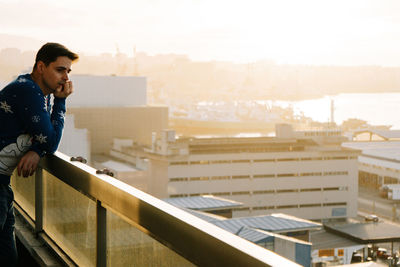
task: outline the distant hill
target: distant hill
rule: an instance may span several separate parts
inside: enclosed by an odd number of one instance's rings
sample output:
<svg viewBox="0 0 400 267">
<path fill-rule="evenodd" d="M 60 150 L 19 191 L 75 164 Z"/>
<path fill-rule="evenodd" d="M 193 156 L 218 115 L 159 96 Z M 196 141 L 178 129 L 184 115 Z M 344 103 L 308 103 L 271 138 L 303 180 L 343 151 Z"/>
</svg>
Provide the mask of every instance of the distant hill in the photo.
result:
<svg viewBox="0 0 400 267">
<path fill-rule="evenodd" d="M 5 34 L 0 33 L 0 50 L 6 48 L 17 48 L 22 51 L 31 50 L 38 50 L 44 43 L 45 42 L 34 38 L 27 37 L 15 35 Z"/>
</svg>

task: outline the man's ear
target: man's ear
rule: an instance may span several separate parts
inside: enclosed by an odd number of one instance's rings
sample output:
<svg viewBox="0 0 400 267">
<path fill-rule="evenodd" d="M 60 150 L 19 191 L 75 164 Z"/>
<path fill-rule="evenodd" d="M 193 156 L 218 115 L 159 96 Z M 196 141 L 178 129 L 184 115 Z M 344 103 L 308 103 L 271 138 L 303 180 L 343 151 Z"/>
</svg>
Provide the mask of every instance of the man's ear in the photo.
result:
<svg viewBox="0 0 400 267">
<path fill-rule="evenodd" d="M 43 73 L 45 67 L 46 67 L 44 62 L 42 61 L 38 61 L 37 64 L 36 69 L 37 67 L 37 71 L 41 74 Z"/>
</svg>

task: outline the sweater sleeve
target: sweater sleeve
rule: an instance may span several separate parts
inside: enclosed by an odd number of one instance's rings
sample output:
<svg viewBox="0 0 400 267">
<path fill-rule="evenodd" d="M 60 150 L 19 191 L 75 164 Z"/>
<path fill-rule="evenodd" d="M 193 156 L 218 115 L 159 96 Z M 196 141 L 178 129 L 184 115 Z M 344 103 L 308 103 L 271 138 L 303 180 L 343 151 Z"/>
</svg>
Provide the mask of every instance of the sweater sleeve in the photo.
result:
<svg viewBox="0 0 400 267">
<path fill-rule="evenodd" d="M 46 153 L 53 153 L 56 151 L 62 136 L 62 132 L 64 125 L 64 116 L 66 110 L 65 105 L 65 98 L 55 98 L 53 108 L 51 115 L 47 112 L 46 107 L 45 99 L 41 91 L 35 90 L 31 90 L 34 88 L 24 88 L 18 98 L 19 102 L 18 107 L 18 114 L 23 124 L 26 128 L 26 130 L 32 137 L 32 146 L 30 150 L 37 152 L 41 157 Z"/>
</svg>

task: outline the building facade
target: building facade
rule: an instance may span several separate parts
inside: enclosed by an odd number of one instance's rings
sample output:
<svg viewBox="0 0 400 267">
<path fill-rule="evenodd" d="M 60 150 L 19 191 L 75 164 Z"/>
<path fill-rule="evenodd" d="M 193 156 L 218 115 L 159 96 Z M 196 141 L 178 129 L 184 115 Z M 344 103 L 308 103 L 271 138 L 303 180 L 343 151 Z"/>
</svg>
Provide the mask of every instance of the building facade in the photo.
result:
<svg viewBox="0 0 400 267">
<path fill-rule="evenodd" d="M 383 185 L 392 184 L 396 184 L 400 183 L 400 141 L 387 140 L 387 141 L 352 142 L 344 143 L 343 146 L 345 147 L 362 150 L 362 154 L 358 157 L 359 170 L 359 185 L 365 187 L 376 189 L 380 189 Z"/>
<path fill-rule="evenodd" d="M 145 160 L 148 173 L 148 192 L 159 198 L 210 195 L 219 196 L 243 203 L 243 207 L 233 209 L 233 217 L 264 215 L 277 212 L 289 214 L 308 219 L 322 219 L 351 217 L 356 216 L 358 187 L 357 182 L 357 156 L 360 151 L 340 147 L 340 132 L 328 132 L 316 134 L 316 138 L 306 137 L 310 132 L 297 133 L 285 126 L 277 131 L 277 137 L 238 138 L 183 138 L 175 139 L 174 131 L 165 131 L 158 137 L 154 136 L 152 146 L 147 148 L 139 145 L 126 147 L 115 144 L 110 156 L 139 165 Z"/>
</svg>

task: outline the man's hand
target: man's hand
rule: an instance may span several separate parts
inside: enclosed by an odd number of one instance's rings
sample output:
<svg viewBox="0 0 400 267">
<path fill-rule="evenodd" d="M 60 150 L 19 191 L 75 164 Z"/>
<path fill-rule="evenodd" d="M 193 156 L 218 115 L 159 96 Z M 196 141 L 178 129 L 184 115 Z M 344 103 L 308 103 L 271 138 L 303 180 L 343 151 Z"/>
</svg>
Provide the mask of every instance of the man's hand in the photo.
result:
<svg viewBox="0 0 400 267">
<path fill-rule="evenodd" d="M 32 151 L 28 151 L 20 160 L 17 167 L 18 175 L 19 176 L 23 175 L 23 177 L 27 177 L 33 175 L 37 167 L 38 163 L 40 159 L 39 155 L 36 152 Z"/>
<path fill-rule="evenodd" d="M 65 83 L 57 88 L 54 93 L 54 96 L 58 98 L 65 98 L 69 96 L 69 95 L 73 93 L 73 88 L 72 81 L 66 81 Z"/>
</svg>

